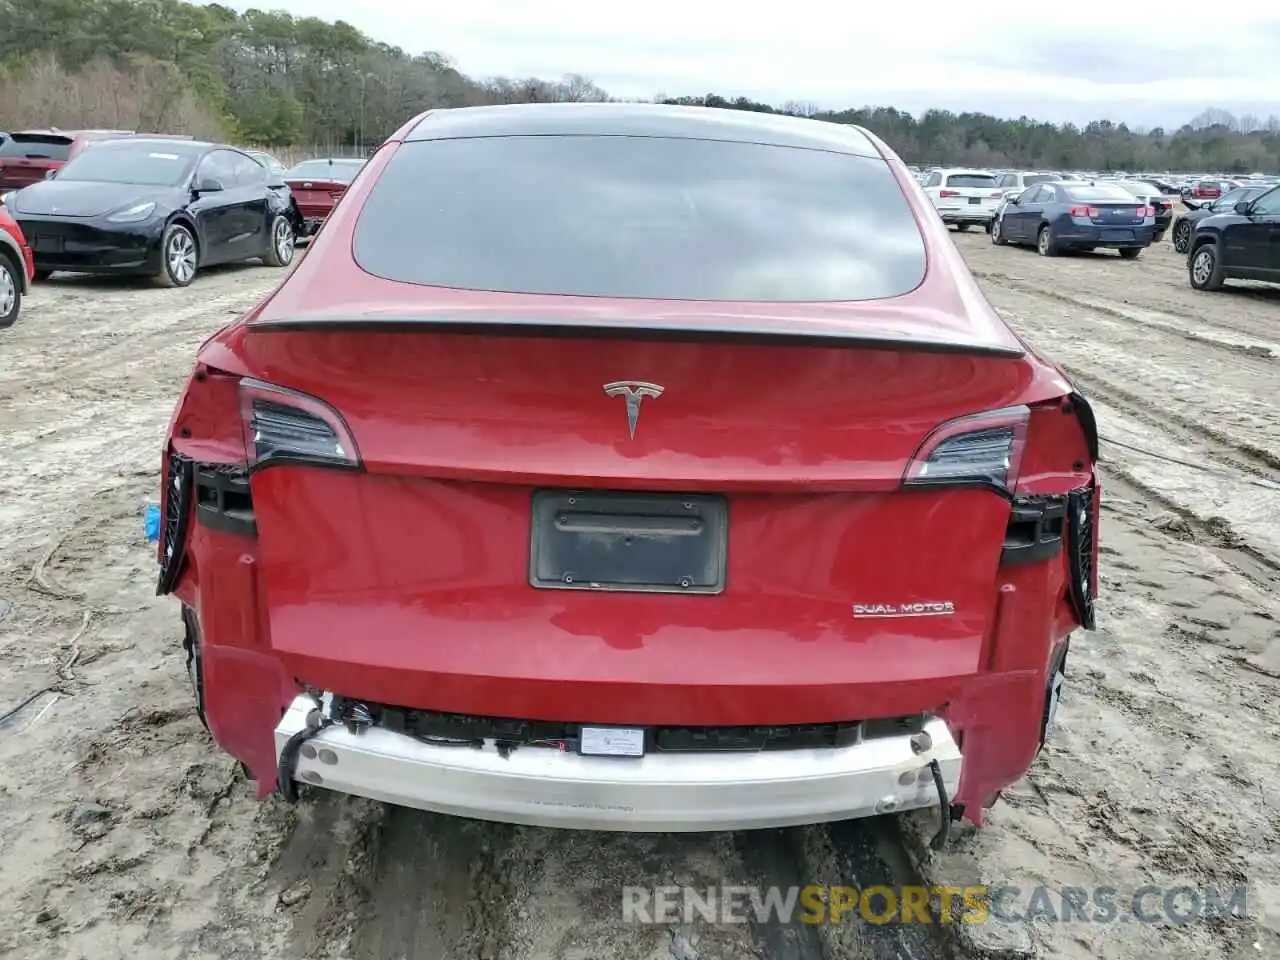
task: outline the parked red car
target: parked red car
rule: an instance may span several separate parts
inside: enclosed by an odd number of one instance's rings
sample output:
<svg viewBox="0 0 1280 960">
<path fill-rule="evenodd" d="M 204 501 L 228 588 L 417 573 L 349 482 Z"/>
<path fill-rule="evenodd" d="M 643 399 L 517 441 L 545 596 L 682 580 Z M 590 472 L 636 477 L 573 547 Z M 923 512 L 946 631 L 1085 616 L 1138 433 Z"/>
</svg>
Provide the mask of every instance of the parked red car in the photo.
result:
<svg viewBox="0 0 1280 960">
<path fill-rule="evenodd" d="M 1194 200 L 1207 200 L 1216 199 L 1229 190 L 1236 189 L 1238 185 L 1233 182 L 1214 179 L 1197 181 L 1193 186 L 1191 193 Z"/>
<path fill-rule="evenodd" d="M 131 135 L 132 131 L 91 130 L 81 131 L 34 130 L 13 132 L 0 145 L 0 192 L 18 189 L 43 180 L 59 169 L 88 143 L 98 139 Z"/>
<path fill-rule="evenodd" d="M 303 229 L 299 232 L 300 237 L 314 235 L 365 164 L 364 159 L 328 158 L 303 161 L 283 174 L 284 181 L 289 186 L 303 221 Z"/>
<path fill-rule="evenodd" d="M 159 594 L 177 594 L 198 708 L 217 742 L 256 776 L 259 795 L 295 796 L 298 782 L 418 808 L 507 822 L 628 831 L 714 830 L 820 822 L 930 806 L 979 823 L 1000 792 L 1025 774 L 1052 726 L 1072 632 L 1093 627 L 1098 551 L 1098 438 L 1091 409 L 1058 367 L 1034 354 L 990 308 L 929 202 L 897 155 L 860 127 L 726 110 L 620 104 L 536 104 L 431 111 L 411 121 L 377 151 L 290 276 L 265 301 L 204 344 L 172 418 L 163 463 Z"/>
<path fill-rule="evenodd" d="M 21 312 L 22 301 L 34 277 L 34 261 L 32 251 L 27 243 L 19 226 L 4 208 L 0 205 L 0 328 L 8 327 L 15 323 Z"/>
</svg>

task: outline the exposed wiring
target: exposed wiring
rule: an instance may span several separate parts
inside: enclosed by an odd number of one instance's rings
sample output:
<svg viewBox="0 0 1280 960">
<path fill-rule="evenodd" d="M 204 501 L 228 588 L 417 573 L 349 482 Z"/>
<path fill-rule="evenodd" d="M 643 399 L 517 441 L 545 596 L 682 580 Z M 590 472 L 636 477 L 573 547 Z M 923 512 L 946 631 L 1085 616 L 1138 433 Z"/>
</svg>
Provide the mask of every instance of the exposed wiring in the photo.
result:
<svg viewBox="0 0 1280 960">
<path fill-rule="evenodd" d="M 46 693 L 55 692 L 58 688 L 50 686 L 39 690 L 29 696 L 15 707 L 0 716 L 0 726 L 2 726 L 32 703 L 38 698 Z"/>
<path fill-rule="evenodd" d="M 1261 478 L 1242 476 L 1230 472 L 1172 457 L 1106 437 L 1099 437 L 1105 443 L 1165 462 L 1247 484 L 1274 491 L 1280 491 L 1280 484 Z"/>
<path fill-rule="evenodd" d="M 315 708 L 308 712 L 305 725 L 291 736 L 282 749 L 277 763 L 277 788 L 286 801 L 294 804 L 298 799 L 298 789 L 293 774 L 299 753 L 305 742 L 337 722 L 324 714 L 323 704 L 317 699 Z"/>
<path fill-rule="evenodd" d="M 934 758 L 929 761 L 929 768 L 939 798 L 940 808 L 940 822 L 939 829 L 930 842 L 930 848 L 936 851 L 942 850 L 946 845 L 950 835 L 950 830 L 952 810 L 950 802 L 947 796 L 946 787 L 938 760 Z"/>
</svg>

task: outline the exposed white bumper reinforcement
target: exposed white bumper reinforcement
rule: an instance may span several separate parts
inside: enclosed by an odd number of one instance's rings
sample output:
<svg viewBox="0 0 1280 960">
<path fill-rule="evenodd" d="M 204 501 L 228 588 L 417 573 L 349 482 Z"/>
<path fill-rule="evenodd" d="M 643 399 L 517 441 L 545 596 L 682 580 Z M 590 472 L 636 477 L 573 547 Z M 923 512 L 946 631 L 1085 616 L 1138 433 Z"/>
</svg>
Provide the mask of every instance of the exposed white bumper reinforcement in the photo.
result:
<svg viewBox="0 0 1280 960">
<path fill-rule="evenodd" d="M 502 758 L 490 742 L 482 748 L 437 746 L 372 726 L 355 735 L 342 726 L 329 726 L 303 744 L 293 776 L 303 783 L 408 807 L 473 818 L 537 826 L 635 832 L 686 832 L 777 827 L 869 816 L 938 805 L 938 794 L 928 764 L 937 759 L 949 797 L 955 796 L 963 758 L 944 721 L 934 719 L 924 728 L 933 744 L 924 754 L 914 754 L 908 735 L 870 740 L 848 748 L 749 752 L 649 754 L 641 758 L 587 757 L 542 747 L 522 747 Z M 299 695 L 274 730 L 277 760 L 289 737 L 304 728 L 315 701 Z"/>
</svg>

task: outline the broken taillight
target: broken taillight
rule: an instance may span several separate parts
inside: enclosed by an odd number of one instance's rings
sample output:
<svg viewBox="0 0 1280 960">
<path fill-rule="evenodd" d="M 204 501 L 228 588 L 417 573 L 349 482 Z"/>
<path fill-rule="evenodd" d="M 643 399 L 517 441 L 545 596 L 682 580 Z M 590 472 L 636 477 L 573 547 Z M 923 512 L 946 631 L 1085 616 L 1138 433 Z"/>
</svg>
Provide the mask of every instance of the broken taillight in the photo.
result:
<svg viewBox="0 0 1280 960">
<path fill-rule="evenodd" d="M 941 424 L 926 437 L 908 464 L 902 483 L 911 486 L 983 484 L 1011 492 L 1016 483 L 1026 440 L 1030 412 L 1027 406 L 1016 406 L 958 418 Z"/>
<path fill-rule="evenodd" d="M 361 464 L 355 441 L 341 416 L 324 401 L 300 392 L 249 378 L 240 380 L 239 389 L 247 462 L 251 470 L 278 463 L 288 463 L 358 468 Z"/>
</svg>

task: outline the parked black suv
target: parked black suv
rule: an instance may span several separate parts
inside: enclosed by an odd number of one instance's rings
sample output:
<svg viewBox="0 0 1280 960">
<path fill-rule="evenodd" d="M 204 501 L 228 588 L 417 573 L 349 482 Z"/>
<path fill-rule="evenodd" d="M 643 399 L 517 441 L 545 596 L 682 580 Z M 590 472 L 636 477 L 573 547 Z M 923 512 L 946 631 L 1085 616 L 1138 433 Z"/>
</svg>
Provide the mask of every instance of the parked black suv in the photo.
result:
<svg viewBox="0 0 1280 960">
<path fill-rule="evenodd" d="M 1175 219 L 1173 225 L 1173 247 L 1179 253 L 1188 253 L 1194 228 L 1197 223 L 1208 217 L 1234 211 L 1236 204 L 1243 200 L 1252 200 L 1271 190 L 1271 185 L 1239 187 L 1217 199 L 1205 202 L 1202 206 L 1194 206 L 1198 202 L 1193 200 L 1184 201 L 1190 208 L 1188 212 Z"/>
<path fill-rule="evenodd" d="M 1194 225 L 1190 240 L 1187 259 L 1190 285 L 1195 289 L 1209 291 L 1220 290 L 1225 280 L 1243 279 L 1280 283 L 1280 186 L 1251 199 L 1241 199 L 1231 211 L 1208 216 Z"/>
</svg>

